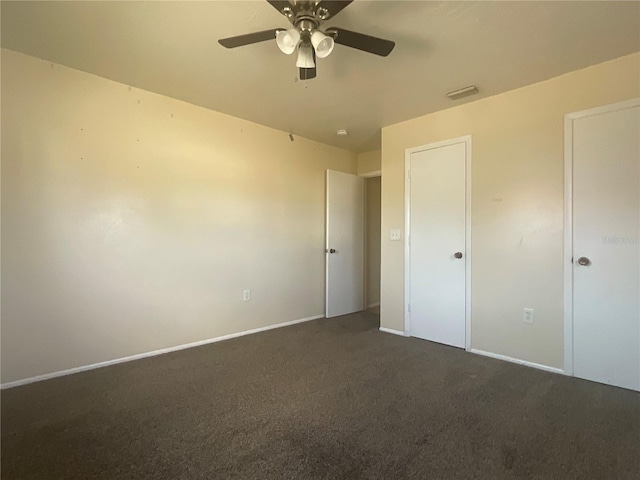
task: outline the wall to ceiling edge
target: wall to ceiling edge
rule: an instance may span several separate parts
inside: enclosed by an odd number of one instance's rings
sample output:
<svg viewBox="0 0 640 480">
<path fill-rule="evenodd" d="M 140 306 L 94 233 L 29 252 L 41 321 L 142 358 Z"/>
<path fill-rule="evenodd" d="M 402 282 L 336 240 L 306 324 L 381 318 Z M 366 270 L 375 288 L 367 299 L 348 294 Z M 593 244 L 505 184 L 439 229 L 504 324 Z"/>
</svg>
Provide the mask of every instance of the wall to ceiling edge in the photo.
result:
<svg viewBox="0 0 640 480">
<path fill-rule="evenodd" d="M 298 137 L 292 143 L 286 133 L 4 49 L 2 53 L 2 383 L 9 382 L 324 314 L 325 169 L 356 173 L 357 154 Z M 243 289 L 251 289 L 251 301 L 243 302 Z"/>
<path fill-rule="evenodd" d="M 564 114 L 617 102 L 640 96 L 640 57 L 637 53 L 512 91 L 386 127 L 382 131 L 382 220 L 381 327 L 404 331 L 404 242 L 390 242 L 386 231 L 404 226 L 404 175 L 405 149 L 472 134 L 472 348 L 561 369 L 563 365 L 563 244 Z M 535 323 L 531 325 L 522 323 L 522 312 L 524 307 L 535 308 Z"/>
</svg>

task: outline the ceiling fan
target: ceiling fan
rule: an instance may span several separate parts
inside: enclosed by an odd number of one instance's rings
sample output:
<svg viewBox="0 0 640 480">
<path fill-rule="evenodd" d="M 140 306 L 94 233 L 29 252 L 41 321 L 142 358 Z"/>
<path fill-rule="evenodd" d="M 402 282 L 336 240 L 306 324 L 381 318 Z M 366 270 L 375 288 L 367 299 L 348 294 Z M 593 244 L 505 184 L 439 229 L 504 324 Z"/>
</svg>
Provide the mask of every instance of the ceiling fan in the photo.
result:
<svg viewBox="0 0 640 480">
<path fill-rule="evenodd" d="M 332 27 L 321 32 L 320 27 L 323 22 L 332 18 L 350 4 L 354 0 L 322 0 L 318 1 L 298 0 L 266 0 L 289 20 L 293 27 L 289 29 L 272 29 L 222 39 L 218 42 L 228 49 L 275 39 L 278 46 L 283 53 L 290 54 L 298 52 L 296 65 L 299 69 L 299 76 L 301 80 L 308 80 L 316 77 L 316 58 L 324 58 L 331 53 L 336 43 L 377 55 L 386 56 L 393 50 L 395 43 L 391 41 L 339 28 Z"/>
</svg>

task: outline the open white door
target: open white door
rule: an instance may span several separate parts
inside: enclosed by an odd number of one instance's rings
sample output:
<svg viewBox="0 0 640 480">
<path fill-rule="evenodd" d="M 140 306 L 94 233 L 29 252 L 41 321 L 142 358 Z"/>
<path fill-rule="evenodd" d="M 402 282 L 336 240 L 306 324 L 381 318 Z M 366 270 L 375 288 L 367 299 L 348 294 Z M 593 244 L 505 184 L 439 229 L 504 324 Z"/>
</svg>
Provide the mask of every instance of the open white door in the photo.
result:
<svg viewBox="0 0 640 480">
<path fill-rule="evenodd" d="M 328 318 L 364 310 L 364 178 L 341 172 L 327 170 L 326 189 L 326 318 Z"/>
</svg>

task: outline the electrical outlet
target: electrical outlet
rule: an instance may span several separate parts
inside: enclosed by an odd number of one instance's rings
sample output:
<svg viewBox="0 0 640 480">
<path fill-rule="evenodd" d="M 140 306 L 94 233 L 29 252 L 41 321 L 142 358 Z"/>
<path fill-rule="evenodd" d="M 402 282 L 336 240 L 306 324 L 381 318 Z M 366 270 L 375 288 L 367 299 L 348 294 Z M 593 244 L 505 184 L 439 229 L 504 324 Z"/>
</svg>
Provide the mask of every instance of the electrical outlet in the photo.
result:
<svg viewBox="0 0 640 480">
<path fill-rule="evenodd" d="M 399 241 L 401 238 L 401 230 L 397 229 L 394 229 L 390 230 L 390 240 L 395 241 Z"/>
<path fill-rule="evenodd" d="M 249 289 L 245 289 L 243 292 L 243 302 L 247 302 L 250 301 L 251 297 L 251 293 Z"/>
<path fill-rule="evenodd" d="M 523 321 L 524 323 L 533 324 L 534 322 L 534 309 L 528 308 L 524 308 L 523 315 Z"/>
</svg>

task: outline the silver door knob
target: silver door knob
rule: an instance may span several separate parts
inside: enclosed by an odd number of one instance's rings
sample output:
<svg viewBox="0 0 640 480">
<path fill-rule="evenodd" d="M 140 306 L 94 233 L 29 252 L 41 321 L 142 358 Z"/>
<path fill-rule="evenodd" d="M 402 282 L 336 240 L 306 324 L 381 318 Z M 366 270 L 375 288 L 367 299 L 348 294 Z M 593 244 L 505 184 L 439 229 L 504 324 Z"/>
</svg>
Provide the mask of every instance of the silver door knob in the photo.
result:
<svg viewBox="0 0 640 480">
<path fill-rule="evenodd" d="M 587 266 L 591 263 L 588 257 L 580 257 L 579 259 L 578 257 L 577 263 L 582 266 Z"/>
<path fill-rule="evenodd" d="M 453 254 L 456 259 L 459 259 L 463 257 L 463 256 L 462 252 L 457 252 Z"/>
</svg>

